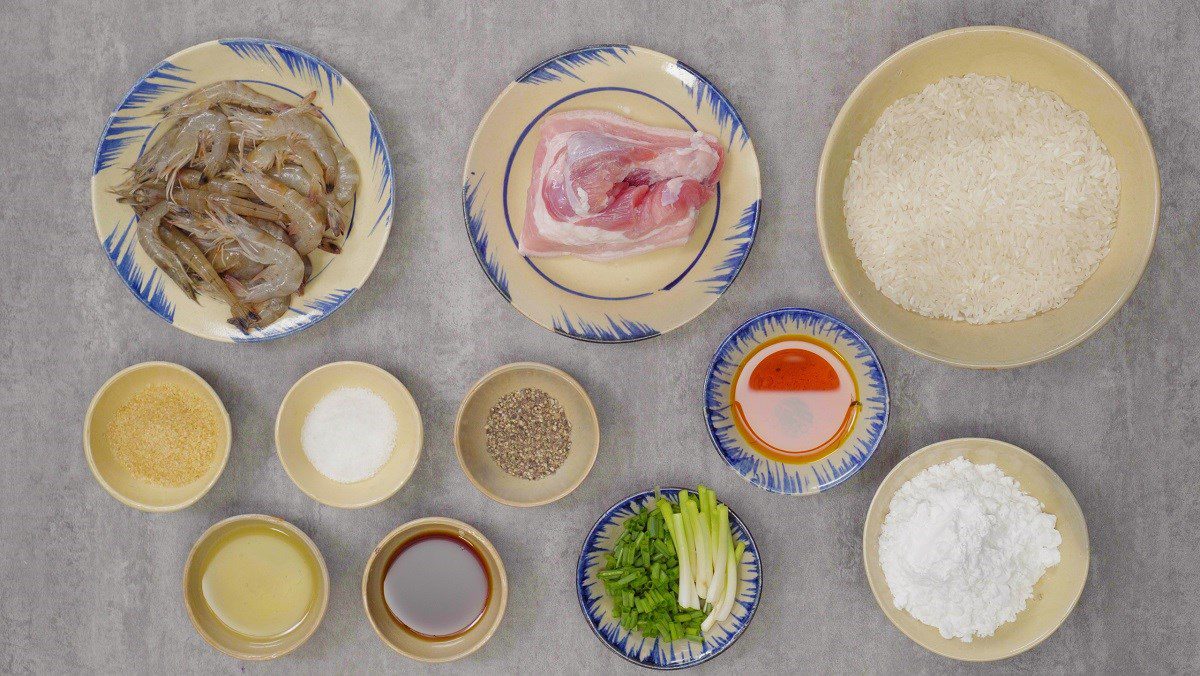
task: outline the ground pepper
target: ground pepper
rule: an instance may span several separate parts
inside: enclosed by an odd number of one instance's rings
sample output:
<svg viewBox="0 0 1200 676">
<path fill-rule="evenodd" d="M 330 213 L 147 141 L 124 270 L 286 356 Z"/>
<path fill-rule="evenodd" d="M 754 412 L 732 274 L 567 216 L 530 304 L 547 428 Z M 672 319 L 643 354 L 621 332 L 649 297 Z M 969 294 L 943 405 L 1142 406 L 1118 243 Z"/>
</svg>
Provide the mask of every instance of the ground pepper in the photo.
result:
<svg viewBox="0 0 1200 676">
<path fill-rule="evenodd" d="M 535 480 L 551 475 L 563 465 L 570 450 L 571 425 L 560 402 L 544 391 L 534 388 L 524 388 L 505 395 L 490 409 L 485 428 L 487 452 L 507 474 L 529 480 Z"/>
</svg>

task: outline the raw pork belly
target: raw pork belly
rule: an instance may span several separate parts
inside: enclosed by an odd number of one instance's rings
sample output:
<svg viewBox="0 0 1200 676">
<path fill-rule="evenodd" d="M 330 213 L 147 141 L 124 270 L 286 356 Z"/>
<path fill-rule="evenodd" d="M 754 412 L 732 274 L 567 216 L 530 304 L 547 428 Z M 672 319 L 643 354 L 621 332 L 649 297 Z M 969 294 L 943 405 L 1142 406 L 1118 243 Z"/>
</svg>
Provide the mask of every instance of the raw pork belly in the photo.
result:
<svg viewBox="0 0 1200 676">
<path fill-rule="evenodd" d="M 524 226 L 519 241 L 520 252 L 527 256 L 552 256 L 571 255 L 590 260 L 610 260 L 686 243 L 695 229 L 698 210 L 713 196 L 723 162 L 723 150 L 716 138 L 708 134 L 648 126 L 609 112 L 584 110 L 550 114 L 542 124 L 541 139 L 535 153 Z"/>
</svg>

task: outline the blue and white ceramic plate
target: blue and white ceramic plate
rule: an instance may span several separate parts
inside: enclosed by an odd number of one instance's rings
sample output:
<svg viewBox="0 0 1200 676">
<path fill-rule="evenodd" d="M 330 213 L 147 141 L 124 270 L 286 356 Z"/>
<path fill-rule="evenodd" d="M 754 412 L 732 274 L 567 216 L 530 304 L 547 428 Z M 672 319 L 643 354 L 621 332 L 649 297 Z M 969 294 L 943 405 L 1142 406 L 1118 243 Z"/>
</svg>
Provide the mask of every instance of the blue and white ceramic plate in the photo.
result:
<svg viewBox="0 0 1200 676">
<path fill-rule="evenodd" d="M 368 277 L 382 253 L 391 228 L 393 207 L 393 170 L 382 132 L 364 99 L 350 82 L 323 60 L 289 45 L 262 39 L 229 39 L 209 42 L 186 49 L 160 63 L 133 86 L 109 118 L 97 148 L 92 177 L 92 201 L 96 229 L 105 254 L 128 288 L 147 308 L 172 325 L 200 337 L 227 342 L 258 342 L 287 336 L 315 324 L 343 305 Z M 201 296 L 193 302 L 155 266 L 136 242 L 136 219 L 130 206 L 118 203 L 109 189 L 125 180 L 127 168 L 156 140 L 162 118 L 154 112 L 163 105 L 201 86 L 225 79 L 237 80 L 282 101 L 297 101 L 314 90 L 327 123 L 356 159 L 362 179 L 353 207 L 352 221 L 341 254 L 335 256 L 316 251 L 312 256 L 314 271 L 304 295 L 294 297 L 290 313 L 269 326 L 245 335 L 227 323 L 228 309 L 223 303 Z"/>
<path fill-rule="evenodd" d="M 791 495 L 814 494 L 836 486 L 860 470 L 872 456 L 881 441 L 888 422 L 889 398 L 884 371 L 873 349 L 859 334 L 837 318 L 814 310 L 798 308 L 785 308 L 764 313 L 742 324 L 722 342 L 715 353 L 706 382 L 706 419 L 713 443 L 729 466 L 751 483 L 772 492 Z M 815 338 L 836 350 L 846 361 L 855 379 L 862 408 L 844 442 L 833 452 L 815 461 L 804 463 L 785 463 L 765 456 L 748 443 L 734 423 L 730 398 L 731 384 L 740 365 L 759 346 L 772 339 L 789 335 Z"/>
<path fill-rule="evenodd" d="M 606 45 L 577 49 L 539 64 L 507 87 L 485 115 L 472 141 L 463 175 L 463 205 L 469 241 L 487 277 L 506 300 L 539 325 L 569 337 L 592 342 L 629 342 L 671 331 L 699 315 L 726 291 L 744 264 L 755 237 L 761 196 L 758 159 L 746 128 L 730 101 L 706 78 L 678 60 L 644 48 L 622 45 Z M 540 123 L 547 113 L 598 108 L 656 126 L 704 131 L 718 138 L 727 152 L 716 195 L 700 212 L 696 229 L 687 244 L 604 263 L 571 257 L 527 258 L 518 253 L 517 234 L 523 225 L 534 152 L 540 138 Z"/>
<path fill-rule="evenodd" d="M 605 557 L 612 549 L 628 518 L 653 505 L 656 491 L 650 490 L 633 495 L 616 504 L 601 517 L 589 534 L 583 545 L 577 569 L 577 592 L 582 611 L 593 632 L 609 648 L 625 659 L 647 668 L 669 670 L 686 668 L 711 660 L 730 646 L 745 631 L 756 611 L 761 591 L 761 566 L 755 542 L 741 520 L 730 510 L 731 529 L 734 537 L 746 545 L 739 567 L 738 593 L 730 617 L 706 633 L 704 645 L 684 640 L 669 642 L 656 638 L 648 639 L 639 632 L 632 632 L 622 627 L 612 616 L 612 601 L 598 577 L 605 563 Z M 677 504 L 680 488 L 664 488 L 659 490 L 664 497 Z"/>
</svg>

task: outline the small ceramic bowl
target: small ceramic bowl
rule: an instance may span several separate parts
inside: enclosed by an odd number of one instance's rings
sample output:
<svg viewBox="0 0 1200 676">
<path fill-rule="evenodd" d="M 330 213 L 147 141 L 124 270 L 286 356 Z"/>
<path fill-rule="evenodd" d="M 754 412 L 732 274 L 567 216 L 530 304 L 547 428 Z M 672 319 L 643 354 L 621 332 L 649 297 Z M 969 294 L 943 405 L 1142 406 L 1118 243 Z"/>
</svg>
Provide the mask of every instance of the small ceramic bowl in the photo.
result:
<svg viewBox="0 0 1200 676">
<path fill-rule="evenodd" d="M 474 527 L 457 520 L 444 517 L 428 517 L 411 521 L 400 526 L 387 535 L 372 552 L 363 574 L 362 595 L 364 606 L 370 623 L 384 643 L 402 655 L 422 662 L 435 663 L 457 660 L 479 650 L 495 633 L 506 610 L 508 591 L 506 572 L 500 555 L 490 541 Z M 399 625 L 392 617 L 383 598 L 383 579 L 387 572 L 385 568 L 398 548 L 415 537 L 436 532 L 448 532 L 470 543 L 483 556 L 491 586 L 489 599 L 482 616 L 470 630 L 459 636 L 442 641 L 419 637 Z"/>
<path fill-rule="evenodd" d="M 288 336 L 318 323 L 346 303 L 372 272 L 385 247 L 392 223 L 394 205 L 393 170 L 383 132 L 365 100 L 352 83 L 327 62 L 298 48 L 275 41 L 252 37 L 209 41 L 176 53 L 159 63 L 134 84 L 110 115 L 97 147 L 91 182 L 94 225 L 108 262 L 138 300 L 167 323 L 194 335 L 222 342 L 260 342 Z M 137 242 L 135 214 L 129 206 L 118 202 L 111 189 L 127 178 L 127 169 L 168 130 L 158 109 L 194 90 L 221 80 L 235 80 L 284 102 L 296 102 L 314 91 L 328 129 L 342 141 L 356 161 L 361 176 L 341 254 L 333 255 L 318 250 L 309 255 L 314 267 L 303 296 L 295 296 L 287 313 L 269 326 L 246 335 L 228 323 L 229 309 L 225 304 L 203 295 L 194 301 L 162 274 Z"/>
<path fill-rule="evenodd" d="M 757 230 L 761 192 L 759 163 L 750 135 L 730 100 L 709 80 L 688 65 L 668 55 L 638 46 L 611 44 L 576 48 L 541 62 L 509 84 L 484 115 L 471 142 L 463 174 L 462 201 L 469 242 L 485 274 L 503 298 L 530 320 L 561 335 L 589 342 L 632 342 L 668 332 L 699 316 L 727 290 L 748 258 Z M 573 257 L 524 257 L 516 245 L 526 214 L 526 201 L 543 120 L 550 114 L 587 108 L 615 113 L 648 125 L 709 133 L 719 140 L 726 154 L 715 197 L 700 208 L 695 229 L 686 244 L 610 261 L 591 261 Z"/>
<path fill-rule="evenodd" d="M 170 362 L 145 362 L 128 367 L 109 378 L 93 397 L 85 417 L 83 439 L 85 455 L 94 476 L 106 491 L 123 504 L 148 512 L 168 512 L 180 510 L 195 503 L 211 489 L 226 466 L 231 446 L 231 427 L 229 415 L 218 395 L 204 379 L 185 367 Z M 163 487 L 142 480 L 132 475 L 114 459 L 105 436 L 105 429 L 118 408 L 143 387 L 157 383 L 172 384 L 185 388 L 209 401 L 219 413 L 222 423 L 216 459 L 205 475 L 182 487 Z"/>
<path fill-rule="evenodd" d="M 888 423 L 889 393 L 883 368 L 871 346 L 855 331 L 839 319 L 818 311 L 801 308 L 784 308 L 763 313 L 749 320 L 732 332 L 719 346 L 713 358 L 706 381 L 705 406 L 706 421 L 713 444 L 729 466 L 750 483 L 772 492 L 789 495 L 811 495 L 833 488 L 859 471 L 869 460 L 881 442 Z M 817 340 L 842 356 L 856 383 L 861 409 L 846 439 L 829 454 L 811 462 L 785 463 L 762 454 L 748 442 L 734 423 L 731 399 L 731 386 L 742 363 L 764 342 L 786 336 L 799 336 Z"/>
<path fill-rule="evenodd" d="M 599 424 L 594 406 L 584 389 L 565 372 L 544 364 L 529 362 L 520 362 L 502 366 L 483 376 L 466 395 L 457 414 L 454 439 L 458 460 L 469 480 L 486 496 L 503 504 L 519 507 L 539 506 L 553 502 L 572 492 L 583 482 L 594 464 L 599 448 Z M 571 427 L 570 451 L 562 467 L 548 477 L 532 481 L 513 476 L 503 471 L 487 452 L 485 428 L 490 410 L 502 396 L 527 387 L 541 389 L 559 401 L 564 408 Z"/>
<path fill-rule="evenodd" d="M 733 537 L 746 546 L 739 565 L 737 595 L 730 617 L 707 632 L 703 644 L 682 640 L 673 642 L 646 638 L 639 632 L 633 632 L 620 626 L 612 615 L 612 600 L 598 576 L 605 564 L 605 559 L 624 529 L 624 521 L 652 505 L 657 491 L 649 490 L 628 497 L 612 507 L 600 518 L 584 541 L 577 568 L 577 594 L 581 609 L 592 631 L 603 644 L 627 661 L 652 669 L 669 670 L 686 668 L 709 661 L 727 649 L 746 630 L 756 611 L 762 589 L 761 564 L 754 540 L 744 523 L 730 509 L 730 523 Z M 661 488 L 658 493 L 677 505 L 680 488 Z"/>
<path fill-rule="evenodd" d="M 273 516 L 257 514 L 246 514 L 232 517 L 216 523 L 204 532 L 192 548 L 185 565 L 183 577 L 184 600 L 189 617 L 200 636 L 211 646 L 232 657 L 244 660 L 267 660 L 276 658 L 293 651 L 307 641 L 321 623 L 328 604 L 329 590 L 329 575 L 324 559 L 313 541 L 300 529 L 288 522 Z M 204 599 L 202 584 L 203 571 L 200 567 L 219 538 L 234 529 L 253 523 L 265 524 L 285 531 L 297 537 L 314 556 L 320 571 L 319 586 L 315 603 L 302 622 L 282 636 L 270 639 L 255 639 L 236 632 L 225 626 L 214 614 Z"/>
<path fill-rule="evenodd" d="M 989 661 L 1007 658 L 1031 649 L 1053 634 L 1072 611 L 1081 596 L 1088 573 L 1090 551 L 1087 527 L 1081 510 L 1070 490 L 1053 470 L 1031 453 L 1008 443 L 985 438 L 960 438 L 932 444 L 908 456 L 888 474 L 878 488 L 867 514 L 863 536 L 864 564 L 871 589 L 884 614 L 901 632 L 926 649 L 944 656 L 964 661 Z M 1045 512 L 1056 516 L 1056 527 L 1062 537 L 1060 563 L 1048 569 L 1035 586 L 1027 606 L 1014 621 L 1000 626 L 993 636 L 973 639 L 970 643 L 942 637 L 938 631 L 895 606 L 880 564 L 878 546 L 881 529 L 896 491 L 911 478 L 931 466 L 947 462 L 960 456 L 978 464 L 994 464 L 1019 483 L 1022 490 L 1043 503 Z"/>
<path fill-rule="evenodd" d="M 1078 344 L 1104 325 L 1130 297 L 1147 263 L 1156 237 L 1160 202 L 1159 173 L 1150 139 L 1138 112 L 1116 82 L 1097 65 L 1078 52 L 1048 37 L 1014 28 L 981 25 L 940 32 L 903 48 L 875 68 L 851 94 L 832 125 L 820 161 L 816 192 L 818 232 L 824 257 L 832 278 L 850 305 L 867 323 L 890 340 L 917 354 L 955 366 L 978 368 L 1012 368 L 1050 358 Z M 1022 321 L 983 325 L 929 318 L 902 308 L 880 292 L 866 275 L 848 237 L 844 213 L 843 188 L 855 149 L 885 109 L 895 101 L 943 78 L 968 73 L 1006 77 L 1057 93 L 1070 105 L 1084 112 L 1116 161 L 1121 183 L 1117 221 L 1110 251 L 1096 271 L 1065 305 Z"/>
<path fill-rule="evenodd" d="M 276 419 L 275 436 L 277 454 L 287 474 L 302 491 L 317 501 L 330 506 L 350 509 L 372 506 L 387 499 L 402 488 L 412 475 L 420 456 L 423 442 L 423 428 L 420 413 L 413 398 L 405 386 L 391 374 L 376 366 L 360 362 L 345 361 L 327 364 L 311 371 L 295 383 L 282 402 Z M 392 456 L 373 477 L 353 483 L 341 483 L 328 478 L 315 468 L 304 453 L 301 441 L 301 433 L 306 416 L 321 399 L 331 391 L 344 387 L 359 387 L 368 389 L 386 401 L 397 418 L 398 428 Z"/>
</svg>

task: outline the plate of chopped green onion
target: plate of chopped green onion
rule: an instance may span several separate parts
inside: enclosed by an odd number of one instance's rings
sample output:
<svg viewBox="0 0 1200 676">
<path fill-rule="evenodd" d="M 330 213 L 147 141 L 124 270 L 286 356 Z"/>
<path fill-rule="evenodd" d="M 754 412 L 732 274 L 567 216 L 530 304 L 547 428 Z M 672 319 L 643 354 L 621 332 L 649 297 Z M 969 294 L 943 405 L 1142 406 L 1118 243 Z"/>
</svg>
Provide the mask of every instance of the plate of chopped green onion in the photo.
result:
<svg viewBox="0 0 1200 676">
<path fill-rule="evenodd" d="M 577 590 L 581 608 L 594 633 L 609 648 L 631 662 L 653 669 L 681 669 L 708 661 L 725 650 L 743 633 L 756 611 L 761 587 L 761 567 L 755 542 L 741 520 L 705 486 L 693 491 L 664 487 L 635 494 L 614 505 L 598 521 L 583 544 L 577 571 Z"/>
</svg>

